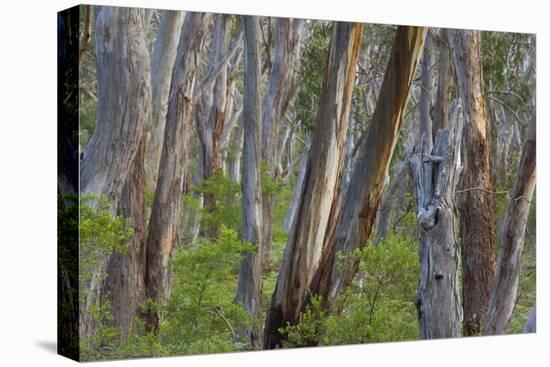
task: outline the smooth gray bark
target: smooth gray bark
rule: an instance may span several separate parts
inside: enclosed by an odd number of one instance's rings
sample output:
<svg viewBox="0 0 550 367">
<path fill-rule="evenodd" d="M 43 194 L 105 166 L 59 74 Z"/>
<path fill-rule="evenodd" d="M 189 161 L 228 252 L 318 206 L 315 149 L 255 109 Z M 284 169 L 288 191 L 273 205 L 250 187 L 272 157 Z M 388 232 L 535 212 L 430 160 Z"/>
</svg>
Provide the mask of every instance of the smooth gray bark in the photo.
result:
<svg viewBox="0 0 550 367">
<path fill-rule="evenodd" d="M 528 319 L 524 327 L 524 333 L 536 333 L 536 303 L 532 308 L 529 314 Z"/>
<path fill-rule="evenodd" d="M 242 233 L 242 239 L 256 247 L 253 251 L 245 252 L 241 261 L 237 289 L 236 302 L 243 304 L 244 308 L 254 319 L 259 311 L 259 304 L 261 281 L 261 256 L 262 252 L 261 229 L 261 192 L 260 165 L 261 155 L 260 151 L 261 109 L 259 94 L 260 75 L 259 26 L 259 17 L 245 16 L 242 19 L 244 23 L 245 35 L 244 80 L 244 107 L 243 119 L 244 123 L 242 193 L 242 214 L 243 218 Z M 257 347 L 259 340 L 258 331 L 252 328 L 245 331 L 252 345 Z"/>
<path fill-rule="evenodd" d="M 165 126 L 171 77 L 176 56 L 178 41 L 180 37 L 181 28 L 184 16 L 183 12 L 179 11 L 163 10 L 161 13 L 161 21 L 156 39 L 154 45 L 151 66 L 152 104 L 152 116 L 150 125 L 147 134 L 146 158 L 145 163 L 147 189 L 153 192 L 155 191 Z"/>
</svg>

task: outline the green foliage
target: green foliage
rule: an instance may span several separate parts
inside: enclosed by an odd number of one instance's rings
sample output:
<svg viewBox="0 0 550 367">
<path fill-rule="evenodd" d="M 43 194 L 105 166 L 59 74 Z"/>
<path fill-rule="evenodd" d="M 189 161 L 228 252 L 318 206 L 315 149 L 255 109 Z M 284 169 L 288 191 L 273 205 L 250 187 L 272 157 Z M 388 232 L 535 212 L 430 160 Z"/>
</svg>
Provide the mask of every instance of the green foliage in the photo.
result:
<svg viewBox="0 0 550 367">
<path fill-rule="evenodd" d="M 252 321 L 241 305 L 234 302 L 239 264 L 243 252 L 252 250 L 254 246 L 240 241 L 238 233 L 222 225 L 219 238 L 215 243 L 211 242 L 198 243 L 190 247 L 180 247 L 174 257 L 172 263 L 174 274 L 171 296 L 164 310 L 165 320 L 161 327 L 160 334 L 161 343 L 170 354 L 195 354 L 238 350 L 247 347 L 242 341 L 233 340 L 232 329 L 234 333 L 241 328 L 248 326 Z"/>
<path fill-rule="evenodd" d="M 501 92 L 512 89 L 518 93 L 518 97 L 524 100 L 529 100 L 534 89 L 528 85 L 529 80 L 524 75 L 530 71 L 525 69 L 524 59 L 526 55 L 534 45 L 535 41 L 533 35 L 518 33 L 490 32 L 482 32 L 482 60 L 484 77 L 486 86 L 492 86 L 494 92 Z"/>
<path fill-rule="evenodd" d="M 127 250 L 129 242 L 133 234 L 133 230 L 129 220 L 120 216 L 113 216 L 109 211 L 109 205 L 106 197 L 87 194 L 80 197 L 80 216 L 79 231 L 80 235 L 79 274 L 80 289 L 79 300 L 82 305 L 88 295 L 89 283 L 97 273 L 100 277 L 107 277 L 101 271 L 102 263 L 106 257 L 114 252 L 123 253 Z M 94 319 L 100 326 L 98 331 L 92 335 L 81 340 L 81 359 L 86 360 L 99 359 L 102 354 L 102 348 L 110 343 L 119 333 L 117 329 L 106 326 L 105 322 L 111 320 L 110 305 L 107 300 L 101 300 L 101 304 L 95 304 L 80 311 L 90 313 Z"/>
<path fill-rule="evenodd" d="M 419 269 L 416 240 L 393 235 L 376 248 L 368 247 L 356 253 L 362 263 L 351 287 L 333 301 L 339 313 L 327 316 L 318 297 L 312 297 L 312 304 L 300 315 L 300 322 L 294 326 L 287 326 L 281 330 L 288 335 L 287 347 L 311 345 L 312 341 L 318 341 L 320 345 L 331 345 L 410 340 L 417 339 L 419 335 L 416 309 L 414 303 L 419 273 Z"/>
<path fill-rule="evenodd" d="M 198 185 L 193 186 L 192 190 L 195 195 L 194 198 L 189 195 L 184 199 L 187 208 L 191 210 L 195 210 L 199 209 L 199 204 L 197 198 L 200 195 L 211 195 L 214 199 L 216 203 L 214 210 L 208 210 L 205 208 L 200 208 L 201 224 L 201 228 L 218 228 L 223 225 L 236 231 L 240 230 L 242 218 L 241 209 L 241 189 L 240 185 L 228 176 L 224 175 L 222 170 L 218 169 L 212 177 L 204 180 Z"/>
<path fill-rule="evenodd" d="M 318 109 L 328 51 L 332 26 L 332 22 L 316 21 L 309 24 L 311 35 L 308 43 L 306 43 L 302 52 L 302 59 L 298 77 L 300 88 L 296 96 L 295 104 L 296 112 L 296 118 L 302 130 L 309 133 L 313 130 Z"/>
<path fill-rule="evenodd" d="M 121 216 L 113 216 L 109 211 L 109 205 L 106 197 L 103 196 L 99 197 L 87 194 L 80 197 L 80 221 L 79 225 L 80 241 L 80 260 L 79 277 L 81 284 L 90 281 L 94 273 L 98 271 L 101 262 L 105 257 L 114 252 L 124 253 L 127 249 L 129 241 L 133 234 L 133 229 L 129 220 Z"/>
</svg>

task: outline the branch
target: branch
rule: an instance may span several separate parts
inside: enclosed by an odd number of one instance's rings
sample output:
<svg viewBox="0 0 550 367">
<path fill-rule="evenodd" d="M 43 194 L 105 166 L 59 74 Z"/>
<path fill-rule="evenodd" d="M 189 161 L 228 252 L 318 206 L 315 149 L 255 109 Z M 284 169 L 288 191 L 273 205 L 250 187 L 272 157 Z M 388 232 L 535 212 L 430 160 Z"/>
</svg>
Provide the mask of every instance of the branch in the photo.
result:
<svg viewBox="0 0 550 367">
<path fill-rule="evenodd" d="M 221 312 L 220 308 L 216 306 L 213 309 L 214 313 L 219 316 L 226 325 L 232 335 L 232 339 L 234 343 L 235 342 L 237 341 L 237 335 L 234 330 L 234 329 L 231 325 L 227 319 Z"/>
<path fill-rule="evenodd" d="M 481 191 L 487 193 L 496 195 L 509 194 L 509 191 L 499 191 L 495 192 L 482 188 L 475 187 L 477 188 L 469 188 L 461 190 L 455 191 L 455 195 L 456 194 L 473 191 Z"/>
<path fill-rule="evenodd" d="M 224 67 L 228 62 L 236 53 L 242 46 L 243 34 L 243 29 L 241 28 L 236 38 L 233 42 L 225 56 L 212 68 L 210 70 L 200 82 L 197 86 L 199 90 L 198 91 L 193 98 L 195 103 L 202 97 L 203 91 L 209 88 L 213 84 L 216 79 L 222 72 Z"/>
</svg>

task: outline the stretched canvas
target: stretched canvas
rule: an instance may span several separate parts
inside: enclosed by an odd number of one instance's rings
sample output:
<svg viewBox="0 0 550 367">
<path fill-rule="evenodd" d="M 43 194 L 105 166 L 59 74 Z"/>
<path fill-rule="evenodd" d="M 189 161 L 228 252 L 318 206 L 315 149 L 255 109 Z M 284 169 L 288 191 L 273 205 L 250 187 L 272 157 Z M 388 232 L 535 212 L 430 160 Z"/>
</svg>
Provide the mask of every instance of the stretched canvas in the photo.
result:
<svg viewBox="0 0 550 367">
<path fill-rule="evenodd" d="M 535 284 L 536 38 L 531 34 L 318 20 L 89 5 L 81 5 L 58 13 L 58 353 L 78 361 L 89 361 L 448 338 L 536 332 Z"/>
</svg>

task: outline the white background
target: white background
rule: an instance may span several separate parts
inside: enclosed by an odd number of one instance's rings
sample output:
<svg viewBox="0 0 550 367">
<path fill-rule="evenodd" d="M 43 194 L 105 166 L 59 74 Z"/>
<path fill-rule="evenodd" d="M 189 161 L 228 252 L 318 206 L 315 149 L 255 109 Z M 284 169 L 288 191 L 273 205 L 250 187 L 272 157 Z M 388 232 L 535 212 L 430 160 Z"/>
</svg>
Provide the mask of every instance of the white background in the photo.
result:
<svg viewBox="0 0 550 367">
<path fill-rule="evenodd" d="M 56 12 L 77 3 L 61 0 L 25 1 L 2 1 L 2 18 L 0 22 L 0 173 L 0 366 L 64 366 L 75 363 L 55 354 L 56 326 Z M 400 343 L 202 356 L 97 363 L 96 366 L 221 366 L 253 366 L 340 365 L 473 366 L 481 365 L 528 366 L 548 365 L 549 334 L 548 315 L 549 276 L 547 242 L 550 237 L 548 224 L 548 161 L 550 157 L 548 138 L 549 71 L 550 22 L 544 0 L 499 1 L 467 0 L 435 1 L 389 0 L 363 1 L 339 0 L 329 2 L 297 0 L 254 1 L 250 0 L 136 0 L 100 2 L 106 4 L 249 14 L 287 16 L 386 23 L 532 32 L 537 32 L 538 116 L 538 223 L 538 335 L 473 338 L 439 341 Z"/>
</svg>

